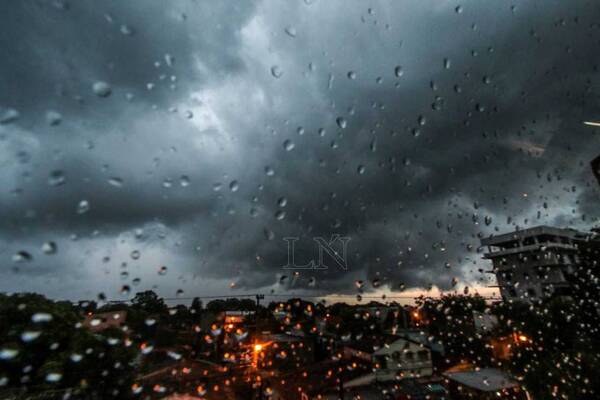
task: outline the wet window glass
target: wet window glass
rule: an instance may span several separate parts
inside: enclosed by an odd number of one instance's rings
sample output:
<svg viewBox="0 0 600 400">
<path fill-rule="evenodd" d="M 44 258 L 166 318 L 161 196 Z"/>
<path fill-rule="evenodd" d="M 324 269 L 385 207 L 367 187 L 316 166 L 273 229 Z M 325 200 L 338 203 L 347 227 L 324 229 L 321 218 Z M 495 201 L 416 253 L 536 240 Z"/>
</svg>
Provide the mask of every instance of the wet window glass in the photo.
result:
<svg viewBox="0 0 600 400">
<path fill-rule="evenodd" d="M 592 0 L 455 1 L 445 0 L 393 1 L 304 0 L 223 2 L 199 0 L 151 1 L 4 0 L 0 11 L 0 399 L 496 399 L 600 399 L 597 371 L 600 367 L 600 7 Z"/>
</svg>

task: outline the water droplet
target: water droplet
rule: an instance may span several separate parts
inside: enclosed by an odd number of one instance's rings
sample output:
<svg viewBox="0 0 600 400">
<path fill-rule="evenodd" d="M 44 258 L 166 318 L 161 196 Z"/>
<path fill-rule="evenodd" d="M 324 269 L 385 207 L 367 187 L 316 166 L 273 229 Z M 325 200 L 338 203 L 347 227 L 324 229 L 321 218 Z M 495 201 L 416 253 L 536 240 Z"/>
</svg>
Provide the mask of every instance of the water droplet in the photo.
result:
<svg viewBox="0 0 600 400">
<path fill-rule="evenodd" d="M 22 250 L 20 251 L 19 251 L 13 255 L 12 260 L 19 263 L 24 262 L 28 262 L 33 260 L 33 257 L 29 252 Z"/>
<path fill-rule="evenodd" d="M 404 73 L 403 68 L 404 67 L 397 65 L 394 70 L 395 76 L 399 78 L 403 76 Z"/>
<path fill-rule="evenodd" d="M 285 217 L 285 211 L 281 210 L 278 210 L 275 214 L 276 219 L 279 220 L 283 220 Z"/>
<path fill-rule="evenodd" d="M 272 66 L 270 70 L 272 76 L 278 79 L 283 75 L 283 72 L 279 66 L 275 65 L 276 66 Z"/>
<path fill-rule="evenodd" d="M 444 68 L 446 69 L 450 69 L 451 67 L 451 60 L 447 58 L 445 58 L 444 61 Z"/>
<path fill-rule="evenodd" d="M 51 110 L 46 113 L 46 119 L 49 125 L 51 126 L 55 126 L 59 125 L 62 121 L 62 115 L 55 111 Z"/>
<path fill-rule="evenodd" d="M 37 323 L 49 322 L 52 321 L 53 317 L 51 314 L 47 313 L 40 312 L 38 313 L 33 314 L 31 318 L 32 322 Z"/>
<path fill-rule="evenodd" d="M 81 200 L 78 205 L 76 210 L 78 214 L 83 214 L 87 213 L 90 209 L 90 203 L 86 200 Z"/>
<path fill-rule="evenodd" d="M 239 190 L 239 185 L 238 181 L 234 180 L 230 183 L 229 187 L 232 192 L 235 192 Z"/>
<path fill-rule="evenodd" d="M 158 274 L 162 276 L 167 274 L 168 268 L 165 266 L 161 266 L 158 271 Z"/>
<path fill-rule="evenodd" d="M 124 24 L 120 26 L 120 31 L 122 34 L 127 36 L 131 36 L 135 33 L 133 28 L 127 25 Z"/>
<path fill-rule="evenodd" d="M 15 349 L 3 348 L 4 349 L 0 349 L 0 360 L 10 360 L 14 358 L 18 355 L 19 351 Z"/>
<path fill-rule="evenodd" d="M 20 337 L 22 341 L 27 343 L 36 340 L 41 334 L 41 332 L 37 331 L 26 331 L 22 333 Z"/>
<path fill-rule="evenodd" d="M 130 254 L 131 258 L 134 260 L 138 260 L 140 258 L 140 254 L 141 255 L 139 250 L 133 250 Z"/>
<path fill-rule="evenodd" d="M 463 7 L 460 5 L 459 5 L 455 7 L 455 11 L 457 14 L 461 14 L 463 11 Z"/>
<path fill-rule="evenodd" d="M 294 149 L 295 145 L 291 140 L 288 139 L 284 141 L 283 146 L 286 151 L 290 151 Z"/>
<path fill-rule="evenodd" d="M 188 176 L 184 175 L 183 174 L 180 178 L 180 186 L 183 187 L 188 187 L 190 184 L 190 180 Z"/>
<path fill-rule="evenodd" d="M 173 66 L 175 62 L 175 57 L 168 53 L 164 56 L 165 62 L 169 68 Z"/>
<path fill-rule="evenodd" d="M 48 255 L 55 254 L 57 251 L 57 246 L 55 242 L 49 241 L 47 242 L 45 242 L 42 246 L 42 252 Z"/>
<path fill-rule="evenodd" d="M 295 28 L 291 26 L 289 26 L 285 28 L 285 33 L 289 36 L 293 38 L 295 38 L 297 34 L 297 32 Z"/>
<path fill-rule="evenodd" d="M 348 79 L 354 80 L 355 78 L 356 80 L 356 73 L 353 71 L 349 71 L 347 74 Z"/>
<path fill-rule="evenodd" d="M 366 169 L 365 168 L 363 165 L 359 165 L 357 169 L 357 173 L 361 175 L 364 174 Z"/>
<path fill-rule="evenodd" d="M 98 81 L 93 84 L 92 88 L 94 93 L 95 94 L 99 97 L 107 97 L 111 95 L 112 91 L 112 90 L 109 84 L 105 82 L 101 81 Z"/>
<path fill-rule="evenodd" d="M 345 129 L 347 125 L 347 121 L 342 117 L 338 117 L 336 120 L 337 125 L 342 129 Z"/>
<path fill-rule="evenodd" d="M 274 232 L 266 228 L 263 231 L 264 235 L 267 240 L 272 240 L 276 237 L 275 236 Z"/>
<path fill-rule="evenodd" d="M 108 179 L 108 183 L 112 186 L 117 187 L 122 187 L 123 185 L 123 181 L 121 178 L 117 177 L 112 177 Z"/>
<path fill-rule="evenodd" d="M 58 186 L 63 185 L 66 181 L 66 176 L 65 176 L 63 171 L 59 170 L 56 170 L 51 172 L 49 177 L 48 180 L 48 184 L 52 186 Z"/>
<path fill-rule="evenodd" d="M 283 197 L 282 197 L 278 199 L 278 206 L 283 208 L 284 207 L 287 205 L 287 198 Z"/>
<path fill-rule="evenodd" d="M 16 109 L 12 108 L 8 108 L 0 107 L 0 124 L 7 124 L 15 121 L 19 119 L 20 115 L 20 114 Z"/>
<path fill-rule="evenodd" d="M 265 166 L 264 170 L 266 175 L 268 176 L 272 176 L 276 173 L 275 172 L 272 167 L 268 166 Z"/>
</svg>

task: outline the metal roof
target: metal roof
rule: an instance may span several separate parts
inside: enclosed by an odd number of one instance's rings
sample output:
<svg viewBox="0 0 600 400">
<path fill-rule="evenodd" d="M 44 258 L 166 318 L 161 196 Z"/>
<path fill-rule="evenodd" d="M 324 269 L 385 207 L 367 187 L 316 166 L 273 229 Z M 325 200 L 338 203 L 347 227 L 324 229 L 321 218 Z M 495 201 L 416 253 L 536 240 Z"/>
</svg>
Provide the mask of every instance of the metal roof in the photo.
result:
<svg viewBox="0 0 600 400">
<path fill-rule="evenodd" d="M 512 378 L 499 369 L 489 368 L 484 369 L 469 371 L 443 373 L 447 378 L 464 386 L 484 392 L 489 392 L 498 391 L 504 389 L 508 389 L 519 386 Z"/>
</svg>

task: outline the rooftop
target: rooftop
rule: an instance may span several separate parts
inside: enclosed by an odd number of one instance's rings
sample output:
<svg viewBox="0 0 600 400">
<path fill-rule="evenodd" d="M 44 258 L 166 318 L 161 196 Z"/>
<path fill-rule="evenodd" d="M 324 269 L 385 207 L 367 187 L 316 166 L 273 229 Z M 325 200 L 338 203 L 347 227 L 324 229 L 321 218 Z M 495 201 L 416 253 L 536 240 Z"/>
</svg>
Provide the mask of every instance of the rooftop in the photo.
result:
<svg viewBox="0 0 600 400">
<path fill-rule="evenodd" d="M 555 236 L 573 239 L 584 239 L 585 235 L 584 233 L 573 229 L 568 229 L 552 227 L 544 225 L 535 227 L 488 237 L 481 239 L 481 244 L 484 246 L 493 246 L 512 242 L 529 237 L 542 236 L 544 235 Z"/>
<path fill-rule="evenodd" d="M 477 371 L 475 370 L 471 371 L 451 372 L 444 374 L 447 378 L 464 386 L 484 392 L 489 392 L 498 391 L 504 389 L 508 389 L 519 386 L 515 381 L 506 374 L 500 370 L 492 368 L 486 368 Z"/>
</svg>

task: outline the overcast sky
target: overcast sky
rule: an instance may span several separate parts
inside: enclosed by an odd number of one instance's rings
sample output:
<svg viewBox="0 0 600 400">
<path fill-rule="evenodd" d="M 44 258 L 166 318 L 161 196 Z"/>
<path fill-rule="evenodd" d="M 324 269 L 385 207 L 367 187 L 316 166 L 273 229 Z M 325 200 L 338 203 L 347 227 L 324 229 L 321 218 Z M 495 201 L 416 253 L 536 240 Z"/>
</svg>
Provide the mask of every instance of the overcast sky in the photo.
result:
<svg viewBox="0 0 600 400">
<path fill-rule="evenodd" d="M 600 4 L 596 1 L 375 1 L 319 0 L 236 2 L 194 1 L 30 1 L 2 1 L 0 12 L 0 292 L 37 291 L 55 298 L 95 298 L 100 291 L 110 298 L 127 299 L 121 287 L 128 284 L 132 292 L 152 288 L 171 298 L 181 289 L 184 296 L 250 293 L 357 293 L 356 280 L 364 281 L 364 291 L 439 288 L 449 290 L 494 284 L 478 270 L 490 268 L 478 252 L 479 237 L 542 224 L 588 228 L 597 223 L 599 191 L 588 162 L 600 153 L 600 129 L 581 124 L 584 120 L 599 120 Z M 349 236 L 347 272 L 332 263 L 326 271 L 286 271 L 288 237 L 297 237 L 297 263 L 319 256 L 313 237 L 335 235 Z"/>
</svg>

